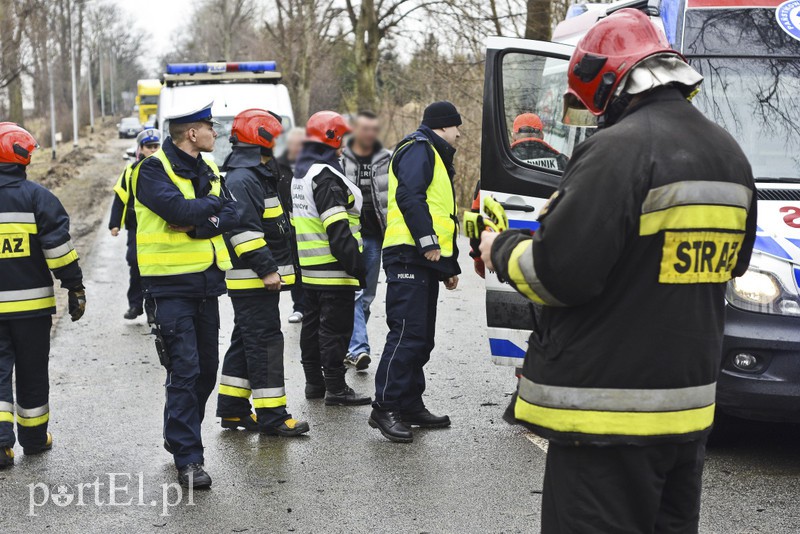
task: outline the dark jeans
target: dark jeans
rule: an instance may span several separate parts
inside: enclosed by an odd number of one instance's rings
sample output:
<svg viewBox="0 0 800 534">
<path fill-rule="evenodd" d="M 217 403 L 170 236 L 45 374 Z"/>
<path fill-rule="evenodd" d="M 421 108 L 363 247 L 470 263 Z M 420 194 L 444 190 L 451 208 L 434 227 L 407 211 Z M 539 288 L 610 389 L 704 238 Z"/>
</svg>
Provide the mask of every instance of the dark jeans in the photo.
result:
<svg viewBox="0 0 800 534">
<path fill-rule="evenodd" d="M 585 532 L 621 533 L 689 534 L 698 532 L 702 475 L 705 451 L 705 440 L 680 444 L 668 444 L 645 446 L 567 446 L 550 443 L 547 455 L 542 510 L 542 534 L 550 534 Z"/>
<path fill-rule="evenodd" d="M 43 447 L 46 443 L 49 414 L 48 398 L 49 394 L 48 363 L 50 346 L 51 315 L 40 317 L 0 321 L 0 447 L 14 447 L 15 437 L 13 428 L 14 398 L 12 387 L 12 371 L 16 376 L 16 401 L 17 427 L 20 443 L 23 447 L 35 449 Z"/>
<path fill-rule="evenodd" d="M 426 386 L 423 368 L 428 361 L 435 344 L 435 328 L 439 287 L 439 273 L 435 270 L 414 264 L 394 263 L 385 267 L 387 278 L 387 292 L 386 311 L 389 330 L 384 350 L 375 377 L 376 383 L 375 408 L 390 411 L 415 412 L 424 408 L 422 396 Z"/>
<path fill-rule="evenodd" d="M 344 365 L 344 360 L 352 333 L 355 303 L 353 290 L 321 290 L 304 288 L 304 294 L 306 309 L 302 325 L 300 342 L 301 350 L 301 360 L 304 365 L 318 365 L 325 370 L 341 369 Z"/>
<path fill-rule="evenodd" d="M 136 234 L 135 230 L 127 230 L 127 243 L 126 260 L 129 266 L 129 287 L 127 293 L 129 308 L 138 309 L 143 309 L 143 297 L 140 272 L 138 266 L 136 251 Z"/>
<path fill-rule="evenodd" d="M 299 312 L 303 314 L 305 313 L 304 294 L 304 290 L 302 285 L 299 281 L 299 276 L 298 278 L 298 282 L 292 287 L 290 291 L 293 304 L 293 312 Z"/>
<path fill-rule="evenodd" d="M 187 464 L 203 462 L 203 447 L 201 435 L 201 424 L 204 417 L 206 403 L 216 384 L 218 361 L 219 311 L 217 298 L 179 298 L 159 297 L 153 299 L 155 311 L 156 323 L 160 328 L 171 363 L 166 380 L 166 399 L 164 415 L 164 437 L 173 452 L 175 464 L 179 469 Z"/>
<path fill-rule="evenodd" d="M 217 408 L 217 417 L 236 417 L 249 416 L 252 409 L 248 398 L 252 395 L 258 423 L 261 427 L 277 426 L 290 417 L 286 409 L 286 397 L 284 379 L 284 339 L 282 334 L 279 307 L 280 292 L 265 292 L 257 296 L 231 297 L 234 311 L 234 327 L 229 348 L 223 362 Z"/>
</svg>

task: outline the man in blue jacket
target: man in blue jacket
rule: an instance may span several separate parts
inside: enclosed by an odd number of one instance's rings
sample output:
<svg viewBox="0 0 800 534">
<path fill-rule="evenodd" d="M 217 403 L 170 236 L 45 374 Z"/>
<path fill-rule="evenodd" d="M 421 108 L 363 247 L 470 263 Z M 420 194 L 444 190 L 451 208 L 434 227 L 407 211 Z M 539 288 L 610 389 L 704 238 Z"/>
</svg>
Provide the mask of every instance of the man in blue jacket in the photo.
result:
<svg viewBox="0 0 800 534">
<path fill-rule="evenodd" d="M 449 416 L 434 416 L 424 405 L 422 395 L 425 389 L 424 367 L 434 347 L 435 328 L 439 283 L 443 282 L 448 290 L 456 289 L 460 272 L 456 242 L 458 226 L 455 196 L 452 182 L 455 172 L 453 165 L 455 150 L 452 146 L 460 136 L 461 117 L 452 102 L 440 101 L 426 107 L 420 128 L 398 144 L 389 167 L 389 194 L 386 232 L 383 247 L 383 258 L 387 279 L 387 323 L 390 330 L 376 376 L 376 395 L 369 424 L 394 442 L 412 442 L 411 425 L 433 428 L 450 426 Z"/>
<path fill-rule="evenodd" d="M 137 224 L 137 256 L 145 297 L 153 300 L 156 325 L 156 344 L 162 363 L 167 370 L 164 428 L 165 447 L 174 457 L 180 484 L 202 489 L 211 485 L 211 478 L 203 469 L 204 460 L 201 428 L 206 402 L 215 386 L 218 366 L 219 296 L 226 292 L 224 271 L 231 269 L 231 260 L 222 234 L 235 228 L 239 222 L 235 204 L 227 191 L 214 163 L 201 157 L 201 152 L 212 152 L 217 135 L 209 105 L 169 118 L 169 134 L 161 149 L 137 166 L 132 177 Z"/>
</svg>

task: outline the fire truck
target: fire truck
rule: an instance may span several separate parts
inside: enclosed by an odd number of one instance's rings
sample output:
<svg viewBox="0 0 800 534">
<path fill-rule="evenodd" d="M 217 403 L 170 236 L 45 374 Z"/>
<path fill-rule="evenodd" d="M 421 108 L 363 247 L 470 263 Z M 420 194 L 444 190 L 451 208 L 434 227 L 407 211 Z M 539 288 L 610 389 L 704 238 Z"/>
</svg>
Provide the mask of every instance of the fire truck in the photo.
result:
<svg viewBox="0 0 800 534">
<path fill-rule="evenodd" d="M 758 190 L 758 236 L 749 272 L 727 285 L 727 316 L 717 397 L 718 408 L 728 414 L 751 419 L 800 422 L 800 0 L 628 0 L 609 4 L 572 5 L 566 20 L 558 25 L 552 42 L 493 37 L 488 39 L 486 57 L 481 172 L 482 196 L 491 195 L 506 208 L 511 228 L 537 230 L 539 211 L 559 184 L 563 170 L 535 159 L 526 159 L 515 150 L 511 124 L 522 114 L 536 114 L 542 123 L 545 143 L 567 159 L 577 145 L 594 131 L 589 121 L 569 120 L 570 126 L 561 122 L 568 63 L 576 43 L 594 23 L 622 8 L 640 8 L 704 77 L 700 92 L 693 100 L 694 105 L 734 136 L 750 159 Z M 522 296 L 492 276 L 486 276 L 486 304 L 491 356 L 495 364 L 520 367 L 538 310 Z M 575 232 L 589 231 L 576 219 Z M 619 147 L 621 158 L 627 148 Z"/>
</svg>

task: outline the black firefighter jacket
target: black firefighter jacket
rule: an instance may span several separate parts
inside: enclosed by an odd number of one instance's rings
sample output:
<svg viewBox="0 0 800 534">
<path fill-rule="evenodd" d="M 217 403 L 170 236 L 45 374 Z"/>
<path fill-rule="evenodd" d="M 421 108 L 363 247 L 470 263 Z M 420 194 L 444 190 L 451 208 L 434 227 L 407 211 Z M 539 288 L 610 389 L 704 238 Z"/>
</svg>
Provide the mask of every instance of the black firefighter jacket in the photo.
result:
<svg viewBox="0 0 800 534">
<path fill-rule="evenodd" d="M 542 436 L 563 443 L 629 443 L 676 442 L 699 439 L 709 431 L 713 417 L 715 385 L 719 369 L 725 309 L 725 282 L 747 271 L 756 231 L 756 196 L 750 163 L 732 137 L 690 105 L 677 89 L 665 88 L 652 93 L 628 110 L 618 123 L 595 134 L 577 147 L 568 164 L 561 186 L 540 217 L 541 226 L 532 237 L 512 232 L 498 236 L 491 255 L 499 277 L 534 301 L 545 305 L 537 333 L 531 336 L 515 409 L 516 417 L 534 427 Z"/>
</svg>

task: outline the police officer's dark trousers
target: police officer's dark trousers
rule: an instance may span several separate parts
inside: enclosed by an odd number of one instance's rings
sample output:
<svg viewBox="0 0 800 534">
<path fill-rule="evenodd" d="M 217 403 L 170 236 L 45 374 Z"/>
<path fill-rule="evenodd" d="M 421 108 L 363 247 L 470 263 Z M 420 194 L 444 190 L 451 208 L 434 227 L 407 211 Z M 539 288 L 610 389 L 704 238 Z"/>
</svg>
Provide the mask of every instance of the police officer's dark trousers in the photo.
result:
<svg viewBox="0 0 800 534">
<path fill-rule="evenodd" d="M 170 361 L 165 385 L 166 395 L 164 418 L 164 437 L 174 456 L 175 465 L 179 469 L 191 463 L 203 463 L 203 446 L 201 436 L 201 424 L 204 417 L 206 403 L 216 384 L 218 361 L 219 314 L 217 298 L 154 297 L 156 323 L 160 329 Z"/>
<path fill-rule="evenodd" d="M 45 446 L 47 439 L 47 430 L 49 417 L 48 398 L 49 393 L 48 366 L 50 343 L 51 315 L 31 318 L 0 321 L 0 447 L 13 447 L 15 443 L 13 424 L 14 405 L 15 401 L 12 388 L 12 371 L 16 376 L 16 416 L 19 441 L 24 448 L 39 449 Z"/>
<path fill-rule="evenodd" d="M 566 446 L 551 442 L 547 454 L 542 507 L 542 534 L 597 532 L 623 534 L 651 533 L 658 534 L 689 534 L 698 532 L 702 475 L 705 452 L 705 440 L 699 440 L 686 443 L 639 446 Z"/>
<path fill-rule="evenodd" d="M 439 289 L 439 273 L 435 270 L 414 264 L 395 263 L 385 266 L 387 278 L 387 290 L 386 311 L 389 330 L 385 346 L 376 374 L 376 391 L 374 407 L 381 410 L 413 413 L 424 409 L 422 396 L 426 386 L 423 368 L 430 358 L 434 345 L 437 304 Z"/>
<path fill-rule="evenodd" d="M 261 427 L 277 426 L 290 417 L 286 409 L 283 356 L 284 350 L 284 339 L 282 334 L 279 308 L 280 292 L 265 292 L 256 296 L 231 296 L 235 316 L 231 342 L 223 362 L 217 408 L 217 417 L 245 417 L 251 413 L 249 398 L 252 394 L 258 422 Z"/>
<path fill-rule="evenodd" d="M 355 306 L 354 290 L 321 290 L 304 287 L 304 297 L 305 311 L 301 333 L 301 359 L 308 384 L 322 385 L 323 376 L 322 371 L 331 376 L 345 373 L 344 360 L 353 330 Z"/>
<path fill-rule="evenodd" d="M 143 309 L 143 297 L 140 272 L 138 266 L 136 250 L 136 229 L 127 229 L 127 243 L 126 260 L 129 266 L 129 286 L 127 294 L 129 308 L 136 309 Z"/>
</svg>

